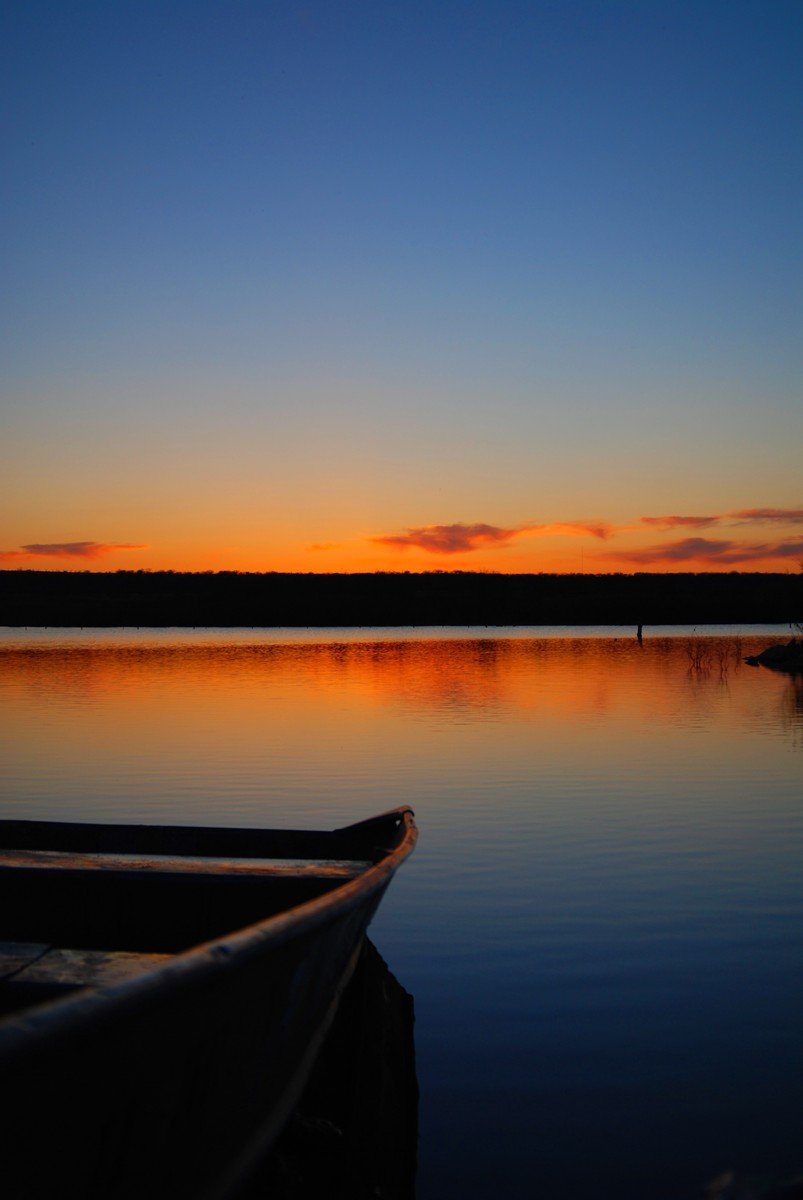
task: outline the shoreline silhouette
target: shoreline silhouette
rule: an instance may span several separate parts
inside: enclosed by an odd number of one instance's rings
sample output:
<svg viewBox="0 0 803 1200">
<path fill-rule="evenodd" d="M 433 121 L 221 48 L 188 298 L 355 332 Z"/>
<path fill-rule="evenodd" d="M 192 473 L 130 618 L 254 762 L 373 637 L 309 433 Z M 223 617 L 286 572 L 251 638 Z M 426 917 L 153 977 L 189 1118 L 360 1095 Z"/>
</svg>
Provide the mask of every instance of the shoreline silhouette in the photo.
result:
<svg viewBox="0 0 803 1200">
<path fill-rule="evenodd" d="M 492 625 L 623 625 L 791 623 L 803 612 L 803 574 L 760 573 L 510 574 L 462 571 L 332 574 L 142 571 L 91 572 L 82 571 L 0 570 L 0 626 L 278 627 Z"/>
</svg>

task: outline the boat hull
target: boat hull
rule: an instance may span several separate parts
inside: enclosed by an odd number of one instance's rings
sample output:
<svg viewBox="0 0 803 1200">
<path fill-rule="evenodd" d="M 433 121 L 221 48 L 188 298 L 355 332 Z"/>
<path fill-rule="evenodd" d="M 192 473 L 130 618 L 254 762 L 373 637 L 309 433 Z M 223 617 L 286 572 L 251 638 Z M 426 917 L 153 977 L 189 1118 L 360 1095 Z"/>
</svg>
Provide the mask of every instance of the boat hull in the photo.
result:
<svg viewBox="0 0 803 1200">
<path fill-rule="evenodd" d="M 398 847 L 355 879 L 265 921 L 171 958 L 165 965 L 118 986 L 75 995 L 65 1003 L 40 1006 L 0 1027 L 0 1063 L 5 1095 L 13 1097 L 13 1110 L 0 1131 L 6 1195 L 38 1197 L 67 1190 L 83 1197 L 199 1197 L 214 1200 L 233 1194 L 284 1124 L 299 1097 L 357 959 L 366 930 L 398 864 L 398 851 L 409 852 L 412 821 L 405 815 Z"/>
</svg>

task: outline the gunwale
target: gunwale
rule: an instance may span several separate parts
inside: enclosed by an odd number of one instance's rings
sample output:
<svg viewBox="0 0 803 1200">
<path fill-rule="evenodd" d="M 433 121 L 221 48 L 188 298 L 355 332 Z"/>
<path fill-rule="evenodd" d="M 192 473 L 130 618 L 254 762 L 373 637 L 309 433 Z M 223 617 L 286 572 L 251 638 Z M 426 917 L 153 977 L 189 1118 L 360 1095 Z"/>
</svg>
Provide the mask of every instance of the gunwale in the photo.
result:
<svg viewBox="0 0 803 1200">
<path fill-rule="evenodd" d="M 251 924 L 183 950 L 141 974 L 93 990 L 78 991 L 49 1004 L 0 1020 L 0 1063 L 9 1064 L 19 1055 L 55 1048 L 59 1042 L 73 1038 L 87 1028 L 158 998 L 159 993 L 189 991 L 200 979 L 231 970 L 255 958 L 264 956 L 328 923 L 333 923 L 383 889 L 416 845 L 417 833 L 412 807 L 402 806 L 375 817 L 330 832 L 345 847 L 348 837 L 394 828 L 399 842 L 356 876 L 339 883 L 331 890 Z M 122 826 L 69 823 L 69 830 L 114 832 L 162 830 L 190 835 L 202 828 L 210 835 L 233 831 L 191 826 Z M 273 833 L 292 841 L 297 833 L 303 841 L 308 831 L 284 830 L 236 830 L 237 835 L 265 838 Z M 8 827 L 35 826 L 57 830 L 60 822 L 0 822 L 0 842 Z"/>
</svg>

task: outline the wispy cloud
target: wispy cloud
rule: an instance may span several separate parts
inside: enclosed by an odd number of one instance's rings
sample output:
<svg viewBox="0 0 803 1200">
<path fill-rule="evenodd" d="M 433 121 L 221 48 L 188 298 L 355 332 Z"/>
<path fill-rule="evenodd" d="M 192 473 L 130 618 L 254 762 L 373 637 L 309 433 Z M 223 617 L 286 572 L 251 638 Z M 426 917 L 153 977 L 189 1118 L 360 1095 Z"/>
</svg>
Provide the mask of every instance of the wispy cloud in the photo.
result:
<svg viewBox="0 0 803 1200">
<path fill-rule="evenodd" d="M 466 553 L 493 545 L 503 546 L 518 537 L 559 535 L 568 536 L 589 536 L 602 540 L 609 538 L 615 531 L 615 527 L 604 521 L 569 521 L 546 524 L 527 524 L 514 527 L 500 527 L 486 523 L 438 525 L 409 528 L 402 534 L 376 536 L 370 539 L 374 543 L 401 550 L 416 548 L 439 554 Z"/>
<path fill-rule="evenodd" d="M 617 532 L 617 527 L 607 522 L 601 521 L 592 522 L 574 521 L 558 522 L 541 526 L 532 526 L 523 531 L 536 535 L 551 535 L 590 536 L 605 541 Z"/>
<path fill-rule="evenodd" d="M 670 529 L 681 527 L 701 528 L 718 523 L 721 519 L 719 515 L 701 516 L 666 515 L 668 516 L 644 516 L 640 518 L 641 523 L 660 529 Z"/>
<path fill-rule="evenodd" d="M 589 536 L 605 541 L 616 530 L 606 522 L 567 521 L 541 525 L 529 524 L 513 527 L 501 527 L 485 523 L 437 525 L 409 528 L 403 534 L 379 535 L 370 539 L 373 543 L 401 550 L 416 548 L 439 554 L 467 553 L 489 546 L 503 546 L 518 537 L 559 535 L 568 536 Z"/>
<path fill-rule="evenodd" d="M 726 514 L 729 519 L 747 522 L 776 522 L 794 524 L 803 524 L 803 508 L 786 509 L 778 508 L 755 508 L 740 510 Z"/>
<path fill-rule="evenodd" d="M 401 550 L 417 548 L 434 553 L 449 554 L 469 552 L 488 545 L 502 545 L 526 531 L 521 528 L 504 528 L 482 523 L 468 525 L 456 523 L 448 525 L 433 525 L 408 529 L 404 534 L 375 536 L 371 539 L 374 543 Z"/>
<path fill-rule="evenodd" d="M 803 540 L 789 539 L 772 543 L 742 543 L 729 539 L 718 540 L 696 537 L 627 550 L 612 550 L 594 556 L 632 565 L 642 566 L 695 562 L 717 566 L 734 566 L 803 556 Z"/>
<path fill-rule="evenodd" d="M 767 508 L 751 508 L 710 515 L 684 515 L 644 516 L 639 519 L 641 523 L 657 529 L 692 528 L 703 528 L 725 523 L 734 524 L 764 523 L 797 524 L 803 523 L 803 508 Z"/>
<path fill-rule="evenodd" d="M 326 542 L 324 543 L 313 543 L 309 544 L 304 548 L 308 551 L 313 552 L 321 552 L 336 549 L 340 547 L 341 543 L 333 542 Z"/>
<path fill-rule="evenodd" d="M 35 543 L 26 544 L 17 549 L 0 551 L 0 562 L 17 560 L 21 558 L 54 557 L 90 559 L 97 559 L 118 551 L 139 550 L 147 548 L 144 544 L 110 544 L 92 541 L 79 541 L 81 542 Z"/>
</svg>

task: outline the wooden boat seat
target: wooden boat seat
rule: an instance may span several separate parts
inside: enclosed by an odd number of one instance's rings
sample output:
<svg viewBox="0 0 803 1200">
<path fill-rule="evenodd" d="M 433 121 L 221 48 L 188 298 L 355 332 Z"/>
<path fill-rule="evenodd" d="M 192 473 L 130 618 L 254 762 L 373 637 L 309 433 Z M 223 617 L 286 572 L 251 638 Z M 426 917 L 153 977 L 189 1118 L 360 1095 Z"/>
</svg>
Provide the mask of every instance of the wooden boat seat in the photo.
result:
<svg viewBox="0 0 803 1200">
<path fill-rule="evenodd" d="M 163 853 L 151 850 L 20 848 L 0 849 L 0 943 L 10 941 L 71 947 L 85 951 L 122 951 L 134 953 L 176 953 L 327 893 L 360 877 L 371 864 L 367 860 L 332 858 L 325 859 L 269 858 L 227 854 Z"/>
<path fill-rule="evenodd" d="M 292 910 L 354 883 L 392 853 L 406 809 L 330 832 L 212 827 L 107 825 L 16 820 L 0 821 L 0 942 L 33 943 L 97 952 L 121 951 L 136 954 L 176 954 Z"/>
<path fill-rule="evenodd" d="M 16 980 L 31 984 L 54 984 L 68 988 L 105 986 L 121 982 L 156 966 L 172 957 L 168 954 L 146 954 L 130 952 L 64 949 L 43 943 L 25 943 L 3 942 L 0 946 L 0 986 Z"/>
<path fill-rule="evenodd" d="M 189 874 L 194 875 L 256 876 L 298 880 L 346 881 L 357 877 L 371 865 L 369 861 L 335 859 L 310 861 L 302 859 L 173 855 L 130 853 L 90 853 L 48 850 L 11 849 L 0 851 L 0 868 L 96 871 L 127 871 Z"/>
<path fill-rule="evenodd" d="M 123 982 L 152 968 L 171 958 L 171 954 L 139 953 L 60 948 L 46 943 L 0 942 L 0 1012 L 4 1015 L 53 1001 L 79 989 L 93 989 Z"/>
<path fill-rule="evenodd" d="M 247 829 L 211 827 L 112 825 L 18 820 L 0 820 L 0 846 L 30 850 L 54 850 L 84 854 L 113 854 L 124 853 L 173 857 L 250 859 L 309 862 L 353 861 L 363 867 L 368 862 L 377 862 L 389 852 L 381 843 L 388 835 L 388 821 L 376 818 L 333 832 L 275 829 Z"/>
</svg>

